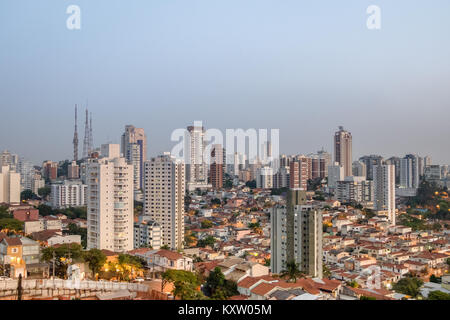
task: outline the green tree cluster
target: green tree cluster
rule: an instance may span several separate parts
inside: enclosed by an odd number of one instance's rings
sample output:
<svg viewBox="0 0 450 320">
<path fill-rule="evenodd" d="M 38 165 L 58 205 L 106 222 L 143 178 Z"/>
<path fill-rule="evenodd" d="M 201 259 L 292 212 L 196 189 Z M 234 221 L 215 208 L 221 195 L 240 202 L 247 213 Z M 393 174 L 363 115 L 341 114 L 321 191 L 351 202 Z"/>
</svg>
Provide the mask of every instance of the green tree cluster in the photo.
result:
<svg viewBox="0 0 450 320">
<path fill-rule="evenodd" d="M 236 283 L 230 280 L 226 280 L 224 275 L 219 267 L 216 267 L 210 274 L 208 277 L 204 288 L 207 296 L 208 296 L 215 300 L 226 300 L 230 297 L 239 294 Z"/>
<path fill-rule="evenodd" d="M 407 276 L 401 279 L 396 283 L 393 285 L 393 289 L 397 292 L 399 292 L 412 297 L 416 297 L 418 296 L 420 292 L 420 288 L 423 284 L 423 281 L 418 278 L 408 274 Z"/>
</svg>

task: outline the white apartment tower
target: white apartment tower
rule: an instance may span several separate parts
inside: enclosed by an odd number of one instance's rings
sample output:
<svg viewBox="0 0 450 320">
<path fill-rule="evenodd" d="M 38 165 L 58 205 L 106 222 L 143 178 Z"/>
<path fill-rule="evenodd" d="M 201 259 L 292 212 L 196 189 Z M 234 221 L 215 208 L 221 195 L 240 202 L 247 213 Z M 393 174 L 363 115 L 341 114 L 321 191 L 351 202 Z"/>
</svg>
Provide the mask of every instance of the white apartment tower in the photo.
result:
<svg viewBox="0 0 450 320">
<path fill-rule="evenodd" d="M 386 213 L 392 226 L 396 224 L 396 215 L 395 192 L 395 165 L 375 165 L 373 168 L 374 194 L 374 207 L 375 211 L 384 213 Z"/>
<path fill-rule="evenodd" d="M 159 224 L 161 228 L 161 245 L 167 245 L 173 249 L 182 249 L 184 240 L 184 208 L 185 186 L 185 170 L 184 163 L 174 157 L 169 153 L 164 154 L 145 162 L 144 207 L 144 215 L 149 219 Z"/>
<path fill-rule="evenodd" d="M 89 159 L 86 169 L 87 199 L 87 218 L 88 222 L 87 243 L 87 249 L 95 248 L 100 249 L 105 249 L 116 252 L 125 252 L 133 249 L 134 230 L 133 229 L 133 166 L 127 163 L 126 159 L 120 156 L 120 148 L 118 144 L 107 144 L 101 146 L 101 158 L 95 159 Z"/>
<path fill-rule="evenodd" d="M 20 180 L 21 182 L 20 174 L 10 170 L 10 165 L 3 165 L 0 169 L 0 203 L 9 203 L 7 204 L 16 203 L 20 203 L 20 197 L 21 189 Z"/>
<path fill-rule="evenodd" d="M 82 184 L 81 180 L 66 180 L 62 183 L 56 184 L 52 184 L 51 187 L 50 201 L 53 208 L 57 208 L 59 209 L 64 208 L 86 206 L 87 190 L 87 185 Z"/>
<path fill-rule="evenodd" d="M 187 159 L 185 159 L 186 163 L 186 179 L 188 183 L 207 183 L 208 171 L 207 173 L 208 168 L 205 159 L 204 155 L 205 151 L 205 129 L 201 126 L 201 122 L 196 121 L 193 126 L 187 126 L 188 137 L 185 141 L 189 144 L 186 146 L 187 154 L 186 153 Z"/>
<path fill-rule="evenodd" d="M 420 159 L 417 155 L 409 154 L 400 160 L 400 187 L 405 188 L 419 188 L 419 159 Z"/>
</svg>

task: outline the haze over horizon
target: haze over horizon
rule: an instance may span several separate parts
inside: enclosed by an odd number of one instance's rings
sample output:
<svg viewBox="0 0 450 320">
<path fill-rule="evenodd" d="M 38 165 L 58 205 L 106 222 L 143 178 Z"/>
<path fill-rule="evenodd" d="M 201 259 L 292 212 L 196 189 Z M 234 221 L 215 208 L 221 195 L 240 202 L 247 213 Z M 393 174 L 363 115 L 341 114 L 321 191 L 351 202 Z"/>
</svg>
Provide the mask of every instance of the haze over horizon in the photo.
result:
<svg viewBox="0 0 450 320">
<path fill-rule="evenodd" d="M 330 0 L 304 4 L 296 0 L 277 1 L 273 0 L 226 1 L 182 0 L 127 1 L 87 0 L 56 1 L 3 0 L 0 4 L 0 151 L 7 149 L 39 165 L 45 160 L 72 159 L 73 117 L 74 104 L 79 106 L 78 134 L 81 154 L 84 134 L 84 110 L 87 99 L 93 118 L 94 146 L 109 142 L 119 143 L 126 124 L 144 128 L 148 139 L 149 157 L 168 151 L 176 144 L 169 140 L 173 130 L 192 125 L 194 120 L 202 120 L 206 128 L 280 129 L 280 154 L 312 153 L 323 148 L 332 154 L 333 133 L 342 126 L 353 134 L 353 160 L 365 155 L 402 156 L 408 153 L 431 156 L 433 164 L 450 164 L 450 149 L 447 142 L 450 132 L 448 119 L 450 95 L 450 44 L 448 40 L 450 1 L 438 0 L 432 3 L 423 1 L 349 0 L 343 5 Z M 375 31 L 366 29 L 366 8 L 372 3 L 381 7 L 382 29 Z M 68 30 L 66 9 L 71 3 L 81 7 L 81 30 Z"/>
</svg>

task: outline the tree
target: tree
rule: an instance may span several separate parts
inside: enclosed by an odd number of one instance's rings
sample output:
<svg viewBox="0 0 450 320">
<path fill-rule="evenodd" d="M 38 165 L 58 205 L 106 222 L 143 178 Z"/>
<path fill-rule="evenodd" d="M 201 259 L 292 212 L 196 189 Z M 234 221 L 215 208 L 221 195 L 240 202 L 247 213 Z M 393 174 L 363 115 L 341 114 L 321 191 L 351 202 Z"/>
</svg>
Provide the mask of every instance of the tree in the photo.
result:
<svg viewBox="0 0 450 320">
<path fill-rule="evenodd" d="M 347 282 L 347 285 L 353 288 L 357 288 L 359 287 L 359 283 L 355 280 L 351 280 L 353 281 Z"/>
<path fill-rule="evenodd" d="M 22 191 L 20 196 L 21 200 L 29 200 L 34 198 L 37 196 L 31 191 L 33 190 L 27 189 Z"/>
<path fill-rule="evenodd" d="M 208 229 L 212 227 L 213 225 L 212 221 L 208 220 L 203 220 L 201 223 L 201 228 L 204 229 Z"/>
<path fill-rule="evenodd" d="M 198 241 L 197 246 L 200 247 L 204 247 L 208 246 L 213 247 L 216 241 L 216 239 L 212 236 L 207 236 L 207 237 Z"/>
<path fill-rule="evenodd" d="M 323 276 L 327 278 L 329 278 L 331 276 L 331 272 L 327 266 L 325 265 L 323 265 Z"/>
<path fill-rule="evenodd" d="M 52 265 L 53 261 L 53 258 L 55 258 L 55 273 L 58 277 L 65 278 L 66 276 L 68 266 L 70 263 L 84 261 L 83 257 L 83 253 L 82 246 L 75 243 L 69 244 L 64 244 L 56 248 L 54 247 L 49 247 L 42 249 L 42 260 Z"/>
<path fill-rule="evenodd" d="M 433 274 L 432 274 L 429 279 L 430 282 L 437 283 L 441 283 L 440 279 L 441 281 L 441 279 L 437 277 Z"/>
<path fill-rule="evenodd" d="M 361 296 L 360 299 L 361 300 L 376 300 L 376 298 L 372 297 L 365 296 Z"/>
<path fill-rule="evenodd" d="M 7 206 L 0 206 L 0 219 L 5 218 L 11 218 L 11 214 L 9 213 L 8 208 Z"/>
<path fill-rule="evenodd" d="M 219 267 L 216 267 L 210 274 L 206 280 L 205 289 L 207 295 L 216 300 L 227 300 L 231 296 L 239 294 L 236 283 L 230 280 L 226 280 L 224 275 Z"/>
<path fill-rule="evenodd" d="M 182 300 L 200 300 L 205 299 L 205 296 L 199 291 L 200 281 L 197 275 L 189 271 L 169 269 L 162 274 L 162 285 L 161 290 L 163 291 L 166 284 L 169 283 L 173 283 L 174 287 L 172 294 Z"/>
<path fill-rule="evenodd" d="M 39 210 L 39 214 L 42 216 L 46 216 L 53 215 L 53 210 L 50 206 L 42 204 L 41 204 L 36 208 Z"/>
<path fill-rule="evenodd" d="M 259 221 L 255 223 L 250 223 L 248 224 L 248 228 L 252 229 L 253 232 L 258 233 L 262 233 L 262 231 L 261 226 Z"/>
<path fill-rule="evenodd" d="M 450 300 L 450 294 L 442 292 L 443 291 L 433 291 L 428 294 L 428 300 Z"/>
<path fill-rule="evenodd" d="M 170 247 L 166 244 L 162 246 L 159 248 L 165 250 L 170 250 Z"/>
<path fill-rule="evenodd" d="M 221 200 L 217 198 L 215 198 L 211 200 L 211 204 L 214 204 L 221 205 Z"/>
<path fill-rule="evenodd" d="M 292 260 L 286 263 L 286 269 L 281 272 L 280 276 L 281 278 L 285 278 L 287 277 L 289 282 L 296 282 L 298 277 L 299 278 L 304 278 L 305 276 L 304 271 L 303 273 L 300 269 L 300 264 L 295 262 L 295 260 Z"/>
<path fill-rule="evenodd" d="M 67 234 L 72 235 L 80 235 L 81 237 L 81 245 L 84 247 L 82 248 L 86 248 L 87 242 L 87 230 L 86 228 L 82 228 L 77 225 L 73 223 L 70 223 L 68 227 L 68 229 Z"/>
<path fill-rule="evenodd" d="M 256 180 L 252 180 L 247 182 L 246 183 L 245 185 L 251 189 L 257 188 L 256 187 Z"/>
<path fill-rule="evenodd" d="M 23 231 L 24 223 L 24 222 L 17 220 L 13 218 L 1 218 L 0 221 L 0 231 L 2 230 L 6 230 L 14 232 L 18 232 Z"/>
<path fill-rule="evenodd" d="M 44 186 L 46 187 L 39 188 L 38 191 L 38 195 L 42 197 L 43 198 L 47 197 L 51 192 L 51 188 L 48 186 Z"/>
<path fill-rule="evenodd" d="M 92 249 L 90 250 L 85 252 L 83 256 L 84 261 L 87 262 L 89 266 L 93 273 L 94 277 L 100 271 L 101 267 L 105 264 L 106 260 L 106 256 L 101 250 L 97 249 Z"/>
<path fill-rule="evenodd" d="M 393 289 L 396 291 L 412 297 L 416 297 L 419 294 L 420 290 L 419 290 L 422 285 L 423 285 L 423 281 L 418 278 L 411 275 L 407 275 L 407 276 L 401 279 L 396 283 L 393 285 Z"/>
</svg>

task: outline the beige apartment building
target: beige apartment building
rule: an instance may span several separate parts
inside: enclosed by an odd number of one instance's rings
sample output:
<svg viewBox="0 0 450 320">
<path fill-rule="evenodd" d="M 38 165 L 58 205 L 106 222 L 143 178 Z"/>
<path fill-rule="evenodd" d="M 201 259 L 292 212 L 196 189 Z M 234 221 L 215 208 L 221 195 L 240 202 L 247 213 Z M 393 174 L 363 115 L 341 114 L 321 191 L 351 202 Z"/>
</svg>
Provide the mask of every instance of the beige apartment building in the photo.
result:
<svg viewBox="0 0 450 320">
<path fill-rule="evenodd" d="M 0 168 L 0 203 L 20 203 L 20 195 L 21 191 L 20 182 L 20 174 L 10 170 L 10 165 L 5 165 Z"/>
<path fill-rule="evenodd" d="M 161 245 L 167 245 L 172 249 L 182 249 L 184 240 L 184 208 L 185 186 L 185 170 L 184 163 L 180 160 L 176 159 L 168 153 L 164 153 L 163 155 L 153 158 L 145 163 L 144 211 L 144 215 L 161 226 Z"/>
<path fill-rule="evenodd" d="M 88 185 L 87 192 L 87 223 L 88 227 L 87 238 L 87 249 L 91 248 L 104 249 L 116 252 L 125 252 L 133 249 L 134 230 L 133 229 L 133 166 L 127 163 L 126 159 L 120 156 L 120 148 L 118 144 L 107 144 L 101 146 L 101 157 L 97 159 L 90 159 L 87 167 L 86 184 Z"/>
</svg>

